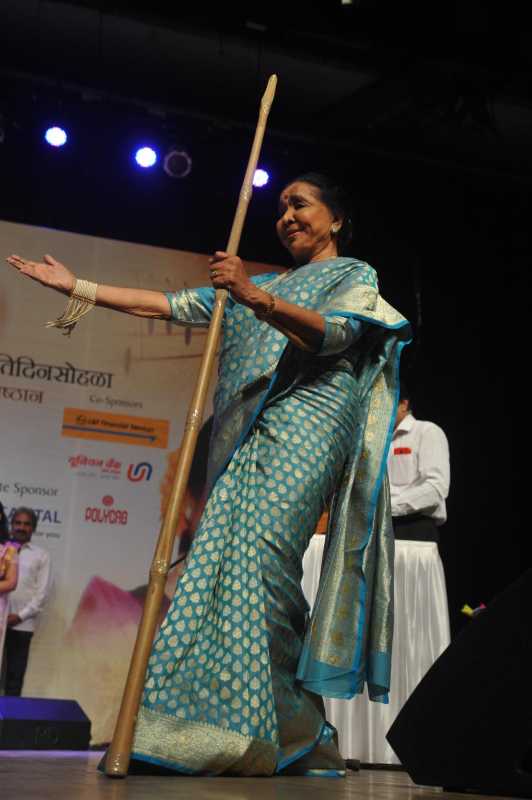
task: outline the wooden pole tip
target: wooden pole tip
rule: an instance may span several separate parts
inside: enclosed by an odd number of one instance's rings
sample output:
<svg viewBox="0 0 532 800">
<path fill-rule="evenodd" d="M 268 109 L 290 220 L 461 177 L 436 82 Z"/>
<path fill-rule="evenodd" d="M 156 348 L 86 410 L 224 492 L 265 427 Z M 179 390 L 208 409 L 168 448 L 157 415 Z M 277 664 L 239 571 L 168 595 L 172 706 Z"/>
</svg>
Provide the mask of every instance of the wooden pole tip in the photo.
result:
<svg viewBox="0 0 532 800">
<path fill-rule="evenodd" d="M 277 84 L 277 74 L 272 74 L 269 79 L 265 92 L 262 99 L 262 105 L 271 106 L 274 98 Z"/>
</svg>

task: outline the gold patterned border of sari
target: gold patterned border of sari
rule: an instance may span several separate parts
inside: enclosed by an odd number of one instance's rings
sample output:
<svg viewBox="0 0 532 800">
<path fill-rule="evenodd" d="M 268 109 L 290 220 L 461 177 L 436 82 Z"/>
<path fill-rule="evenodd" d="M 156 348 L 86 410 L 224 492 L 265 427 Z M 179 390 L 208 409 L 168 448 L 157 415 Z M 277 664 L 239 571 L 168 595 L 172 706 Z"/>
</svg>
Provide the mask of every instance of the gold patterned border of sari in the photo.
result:
<svg viewBox="0 0 532 800">
<path fill-rule="evenodd" d="M 148 760 L 179 770 L 179 764 L 185 765 L 182 770 L 185 774 L 201 773 L 210 775 L 225 774 L 237 774 L 241 776 L 266 776 L 274 773 L 277 761 L 277 749 L 272 743 L 245 736 L 237 732 L 211 725 L 172 718 L 141 707 L 138 717 L 133 750 L 133 758 L 137 757 L 142 760 L 144 755 Z"/>
</svg>

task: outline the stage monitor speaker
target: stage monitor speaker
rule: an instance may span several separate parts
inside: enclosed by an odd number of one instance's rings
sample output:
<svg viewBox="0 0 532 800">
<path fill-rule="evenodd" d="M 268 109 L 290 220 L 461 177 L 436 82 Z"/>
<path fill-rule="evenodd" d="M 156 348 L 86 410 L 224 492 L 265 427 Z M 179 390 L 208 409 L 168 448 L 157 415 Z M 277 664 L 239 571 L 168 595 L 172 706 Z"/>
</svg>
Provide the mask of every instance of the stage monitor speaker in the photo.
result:
<svg viewBox="0 0 532 800">
<path fill-rule="evenodd" d="M 20 749 L 35 750 L 88 750 L 90 739 L 90 721 L 76 701 L 64 700 L 0 696 L 0 750 L 16 750 Z"/>
<path fill-rule="evenodd" d="M 532 798 L 532 636 L 532 570 L 528 570 L 470 621 L 432 667 L 407 701 L 387 734 L 387 739 L 411 777 L 417 784 L 443 787 L 449 790 Z"/>
</svg>

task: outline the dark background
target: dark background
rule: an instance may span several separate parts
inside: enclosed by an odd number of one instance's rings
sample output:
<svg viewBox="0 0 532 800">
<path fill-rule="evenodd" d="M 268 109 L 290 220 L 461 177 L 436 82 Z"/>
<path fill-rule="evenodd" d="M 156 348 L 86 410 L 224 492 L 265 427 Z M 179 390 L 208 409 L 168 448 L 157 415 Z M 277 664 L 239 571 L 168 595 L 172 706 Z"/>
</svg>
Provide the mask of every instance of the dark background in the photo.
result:
<svg viewBox="0 0 532 800">
<path fill-rule="evenodd" d="M 451 443 L 452 484 L 441 548 L 447 576 L 453 630 L 469 623 L 459 613 L 464 602 L 474 606 L 489 600 L 527 568 L 528 505 L 517 462 L 527 455 L 528 405 L 524 400 L 528 367 L 529 200 L 532 177 L 531 31 L 512 3 L 492 11 L 481 2 L 406 4 L 361 0 L 343 8 L 340 2 L 248 4 L 247 14 L 219 4 L 171 12 L 161 2 L 65 3 L 12 0 L 1 2 L 0 65 L 0 217 L 7 220 L 205 253 L 225 247 L 261 98 L 269 73 L 278 73 L 279 85 L 260 162 L 272 175 L 268 187 L 255 190 L 240 249 L 243 258 L 274 263 L 287 263 L 273 233 L 278 193 L 292 177 L 311 168 L 333 172 L 350 187 L 356 209 L 353 254 L 376 267 L 384 297 L 412 321 L 416 338 L 404 355 L 404 375 L 415 396 L 415 415 L 441 424 Z M 131 149 L 147 140 L 165 150 L 171 146 L 187 149 L 194 163 L 187 179 L 171 179 L 160 166 L 143 172 L 132 163 Z M 54 150 L 41 139 L 48 121 L 63 122 L 71 134 L 67 147 Z"/>
</svg>

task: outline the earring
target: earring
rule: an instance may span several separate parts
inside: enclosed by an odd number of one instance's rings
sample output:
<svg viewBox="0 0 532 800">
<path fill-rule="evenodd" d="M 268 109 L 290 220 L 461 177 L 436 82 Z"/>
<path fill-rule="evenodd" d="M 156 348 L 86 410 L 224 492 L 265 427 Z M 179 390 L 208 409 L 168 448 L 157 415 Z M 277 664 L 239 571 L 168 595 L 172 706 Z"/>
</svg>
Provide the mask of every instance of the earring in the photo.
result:
<svg viewBox="0 0 532 800">
<path fill-rule="evenodd" d="M 335 224 L 331 226 L 331 233 L 335 234 L 338 232 L 339 228 L 339 226 Z"/>
</svg>

